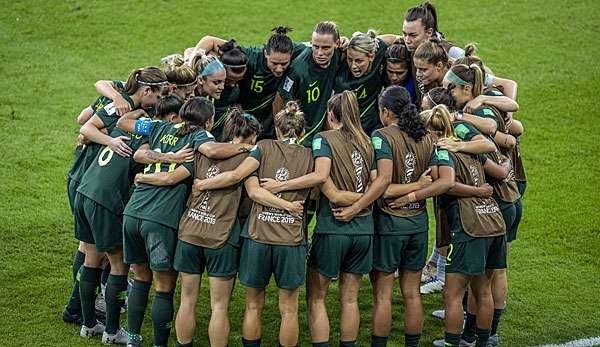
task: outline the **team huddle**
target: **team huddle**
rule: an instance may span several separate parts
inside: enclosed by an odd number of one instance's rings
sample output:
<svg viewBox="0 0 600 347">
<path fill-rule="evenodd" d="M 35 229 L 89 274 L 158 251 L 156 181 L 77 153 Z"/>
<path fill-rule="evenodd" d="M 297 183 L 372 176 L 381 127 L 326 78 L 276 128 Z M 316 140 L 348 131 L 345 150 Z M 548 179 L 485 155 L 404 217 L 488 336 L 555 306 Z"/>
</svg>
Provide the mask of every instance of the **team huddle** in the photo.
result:
<svg viewBox="0 0 600 347">
<path fill-rule="evenodd" d="M 212 36 L 204 36 L 196 46 L 163 58 L 164 68 L 147 67 L 134 70 L 126 81 L 98 81 L 95 87 L 101 95 L 79 115 L 80 132 L 73 165 L 68 174 L 67 189 L 79 245 L 73 261 L 73 290 L 63 314 L 64 321 L 80 324 L 82 338 L 102 334 L 102 343 L 142 346 L 141 330 L 152 285 L 155 290 L 151 306 L 153 346 L 167 346 L 172 325 L 176 330 L 177 346 L 192 346 L 196 327 L 196 307 L 202 275 L 206 270 L 210 291 L 211 317 L 207 328 L 211 347 L 229 344 L 230 326 L 228 309 L 236 278 L 245 288 L 242 345 L 261 346 L 261 325 L 266 289 L 273 275 L 278 291 L 280 317 L 279 346 L 298 346 L 299 330 L 299 288 L 305 285 L 309 335 L 314 347 L 330 346 L 330 324 L 326 305 L 330 283 L 339 282 L 340 346 L 356 346 L 360 322 L 358 295 L 365 274 L 372 284 L 371 347 L 386 346 L 391 331 L 394 283 L 398 280 L 403 298 L 405 346 L 419 346 L 425 316 L 420 294 L 444 290 L 444 309 L 433 313 L 444 321 L 445 333 L 435 346 L 499 346 L 498 326 L 507 299 L 507 253 L 516 237 L 522 211 L 521 198 L 527 185 L 518 142 L 524 126 L 514 117 L 517 83 L 495 75 L 474 52 L 476 46 L 455 47 L 438 31 L 436 10 L 429 2 L 406 10 L 402 35 L 355 32 L 351 37 L 342 37 L 335 22 L 318 22 L 308 43 L 293 42 L 286 27 L 275 28 L 262 47 L 247 47 Z M 436 227 L 436 246 L 428 260 L 428 198 L 433 198 Z M 178 277 L 181 285 L 180 305 L 175 315 L 174 293 Z M 126 306 L 127 329 L 118 325 Z M 98 297 L 105 299 L 98 308 Z"/>
</svg>

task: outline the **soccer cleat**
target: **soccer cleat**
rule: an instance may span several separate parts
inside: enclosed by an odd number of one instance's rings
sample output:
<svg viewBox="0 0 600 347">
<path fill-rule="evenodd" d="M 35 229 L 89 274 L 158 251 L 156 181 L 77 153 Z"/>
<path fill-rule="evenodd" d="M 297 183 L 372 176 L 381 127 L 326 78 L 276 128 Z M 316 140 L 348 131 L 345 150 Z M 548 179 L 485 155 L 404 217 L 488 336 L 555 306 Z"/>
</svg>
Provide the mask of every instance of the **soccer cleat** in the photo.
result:
<svg viewBox="0 0 600 347">
<path fill-rule="evenodd" d="M 495 335 L 490 336 L 488 340 L 487 347 L 499 347 L 500 345 L 500 339 L 498 334 L 493 334 Z"/>
<path fill-rule="evenodd" d="M 421 279 L 421 283 L 425 283 L 429 282 L 436 276 L 437 272 L 437 267 L 428 263 L 423 269 Z"/>
<path fill-rule="evenodd" d="M 475 347 L 476 343 L 476 341 L 470 342 L 466 341 L 461 338 L 459 345 L 459 347 Z"/>
<path fill-rule="evenodd" d="M 121 328 L 117 330 L 115 334 L 108 334 L 105 330 L 103 333 L 102 339 L 102 343 L 107 345 L 112 344 L 127 344 L 128 340 L 128 335 L 126 331 Z"/>
<path fill-rule="evenodd" d="M 82 337 L 92 337 L 104 332 L 105 326 L 101 323 L 97 321 L 95 326 L 90 328 L 84 325 L 81 326 L 80 335 Z"/>
<path fill-rule="evenodd" d="M 129 332 L 127 332 L 127 347 L 141 347 L 142 345 L 142 341 L 143 339 L 141 335 Z"/>
<path fill-rule="evenodd" d="M 432 316 L 439 319 L 444 320 L 445 318 L 445 310 L 436 310 L 432 312 Z"/>
<path fill-rule="evenodd" d="M 439 340 L 434 340 L 433 342 L 433 346 L 438 347 L 445 347 L 445 340 L 443 339 L 437 339 Z"/>
<path fill-rule="evenodd" d="M 444 282 L 440 280 L 438 280 L 436 276 L 430 282 L 423 284 L 420 288 L 420 293 L 423 294 L 428 294 L 437 293 L 442 291 L 444 287 Z"/>
<path fill-rule="evenodd" d="M 65 307 L 62 313 L 62 320 L 66 323 L 81 325 L 82 323 L 82 318 L 80 314 L 72 313 L 69 311 L 67 307 Z"/>
</svg>

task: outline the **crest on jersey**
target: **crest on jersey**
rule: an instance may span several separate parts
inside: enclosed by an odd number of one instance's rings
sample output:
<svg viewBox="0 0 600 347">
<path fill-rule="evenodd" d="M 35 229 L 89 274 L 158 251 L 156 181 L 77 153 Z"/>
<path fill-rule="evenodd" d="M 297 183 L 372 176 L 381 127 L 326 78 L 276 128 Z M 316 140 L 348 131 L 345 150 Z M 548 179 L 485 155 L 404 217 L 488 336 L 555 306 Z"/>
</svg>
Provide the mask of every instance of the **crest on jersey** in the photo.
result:
<svg viewBox="0 0 600 347">
<path fill-rule="evenodd" d="M 415 170 L 416 162 L 416 156 L 413 152 L 408 152 L 405 157 L 404 164 L 405 168 L 405 172 L 404 183 L 410 183 L 412 177 Z"/>
<path fill-rule="evenodd" d="M 275 178 L 276 181 L 280 181 L 280 182 L 289 180 L 289 178 L 290 174 L 288 169 L 284 167 L 281 167 L 276 171 Z"/>
<path fill-rule="evenodd" d="M 220 173 L 220 170 L 218 166 L 217 165 L 213 165 L 209 167 L 206 174 L 206 178 L 210 178 L 214 177 Z"/>
<path fill-rule="evenodd" d="M 364 185 L 362 176 L 363 172 L 363 158 L 360 152 L 356 150 L 354 150 L 351 155 L 351 158 L 354 169 L 356 176 L 356 192 L 362 192 L 364 189 Z"/>
<path fill-rule="evenodd" d="M 480 179 L 479 175 L 479 171 L 477 169 L 474 165 L 470 165 L 469 168 L 470 173 L 473 179 L 475 186 L 479 186 Z"/>
</svg>

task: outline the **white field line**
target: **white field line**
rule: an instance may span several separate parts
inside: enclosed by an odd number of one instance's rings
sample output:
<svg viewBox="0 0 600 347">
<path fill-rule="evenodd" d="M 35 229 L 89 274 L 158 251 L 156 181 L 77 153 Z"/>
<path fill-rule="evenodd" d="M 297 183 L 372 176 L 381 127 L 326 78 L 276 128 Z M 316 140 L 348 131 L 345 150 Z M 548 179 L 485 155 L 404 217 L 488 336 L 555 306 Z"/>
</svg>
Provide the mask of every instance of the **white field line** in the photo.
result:
<svg viewBox="0 0 600 347">
<path fill-rule="evenodd" d="M 576 340 L 568 342 L 561 344 L 549 344 L 541 346 L 539 347 L 582 347 L 599 346 L 600 344 L 600 336 L 596 336 L 598 337 L 593 337 Z"/>
</svg>

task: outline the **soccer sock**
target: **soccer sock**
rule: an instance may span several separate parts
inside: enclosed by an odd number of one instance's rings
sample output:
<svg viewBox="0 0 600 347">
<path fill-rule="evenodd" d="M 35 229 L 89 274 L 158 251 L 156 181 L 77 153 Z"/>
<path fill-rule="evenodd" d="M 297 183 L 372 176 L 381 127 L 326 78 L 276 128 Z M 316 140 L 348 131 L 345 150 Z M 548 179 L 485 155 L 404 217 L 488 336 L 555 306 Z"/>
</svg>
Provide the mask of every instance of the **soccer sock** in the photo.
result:
<svg viewBox="0 0 600 347">
<path fill-rule="evenodd" d="M 445 333 L 445 337 L 444 342 L 445 340 L 445 345 L 443 346 L 450 347 L 455 347 L 459 346 L 460 342 L 461 335 L 459 334 L 454 334 L 446 332 Z"/>
<path fill-rule="evenodd" d="M 418 347 L 419 345 L 421 334 L 405 334 L 405 347 Z"/>
<path fill-rule="evenodd" d="M 356 340 L 352 340 L 354 341 L 340 341 L 339 347 L 356 347 Z"/>
<path fill-rule="evenodd" d="M 151 312 L 154 334 L 154 345 L 159 346 L 166 346 L 169 338 L 172 323 L 174 310 L 173 307 L 173 300 L 174 292 L 155 292 L 152 308 L 152 314 Z"/>
<path fill-rule="evenodd" d="M 183 344 L 178 342 L 177 340 L 176 345 L 176 347 L 193 347 L 193 341 L 188 343 Z"/>
<path fill-rule="evenodd" d="M 101 281 L 101 289 L 106 287 L 107 281 L 111 270 L 110 263 L 107 263 L 105 267 L 102 272 Z M 106 294 L 102 291 L 101 292 L 103 295 Z"/>
<path fill-rule="evenodd" d="M 330 347 L 328 340 L 327 342 L 322 342 L 312 343 L 312 346 L 315 347 Z"/>
<path fill-rule="evenodd" d="M 501 316 L 503 312 L 503 309 L 494 309 L 492 322 L 490 336 L 497 334 L 497 331 Z"/>
<path fill-rule="evenodd" d="M 109 334 L 115 334 L 119 327 L 120 315 L 121 306 L 123 306 L 127 287 L 127 275 L 109 275 L 107 282 L 105 295 L 106 307 L 106 326 L 105 331 Z"/>
<path fill-rule="evenodd" d="M 128 332 L 139 335 L 141 332 L 141 328 L 145 312 L 148 302 L 148 297 L 151 286 L 151 283 L 135 280 L 129 294 L 128 299 L 127 320 Z"/>
<path fill-rule="evenodd" d="M 79 291 L 79 282 L 80 272 L 83 264 L 80 264 L 76 272 L 75 269 L 76 264 L 75 262 L 75 257 L 74 260 L 73 268 L 74 274 L 74 283 L 71 295 L 67 304 L 67 309 L 70 313 L 75 314 L 81 315 L 81 303 Z M 85 259 L 85 253 L 77 252 L 82 254 Z"/>
<path fill-rule="evenodd" d="M 468 290 L 464 292 L 462 303 L 463 307 L 463 311 L 467 312 L 468 304 Z"/>
<path fill-rule="evenodd" d="M 260 347 L 261 345 L 261 340 L 260 338 L 255 340 L 246 340 L 246 339 L 242 337 L 242 345 L 245 347 Z"/>
<path fill-rule="evenodd" d="M 84 264 L 85 257 L 85 253 L 84 253 L 80 251 L 78 249 L 73 258 L 73 264 L 72 268 L 73 280 L 74 282 L 78 282 L 78 274 L 82 265 Z"/>
<path fill-rule="evenodd" d="M 90 328 L 94 327 L 96 323 L 95 307 L 96 289 L 100 281 L 102 269 L 88 267 L 84 265 L 81 271 L 79 287 L 82 311 L 84 325 Z"/>
<path fill-rule="evenodd" d="M 483 329 L 477 328 L 476 331 L 477 336 L 476 343 L 475 347 L 486 347 L 487 345 L 488 340 L 490 336 L 490 329 Z"/>
<path fill-rule="evenodd" d="M 438 261 L 440 257 L 440 255 L 437 248 L 434 248 L 430 257 L 427 263 L 437 264 L 435 265 L 437 266 Z"/>
<path fill-rule="evenodd" d="M 471 342 L 475 341 L 476 327 L 476 315 L 470 314 L 472 313 L 467 312 L 465 321 L 464 328 L 461 338 L 466 341 L 471 343 Z"/>
<path fill-rule="evenodd" d="M 446 261 L 446 257 L 440 256 L 439 255 L 437 262 L 437 271 L 438 271 L 437 275 L 437 279 L 443 281 L 441 282 L 445 282 L 445 273 Z"/>
<path fill-rule="evenodd" d="M 387 346 L 387 342 L 388 338 L 386 335 L 385 337 L 372 335 L 371 338 L 371 347 L 385 347 Z"/>
</svg>

